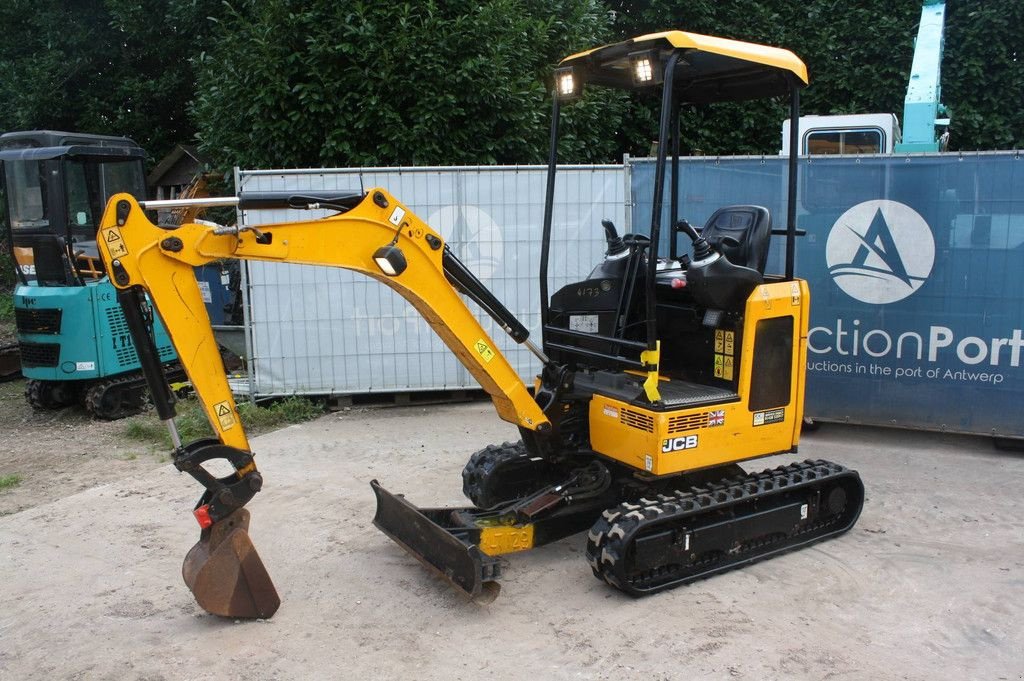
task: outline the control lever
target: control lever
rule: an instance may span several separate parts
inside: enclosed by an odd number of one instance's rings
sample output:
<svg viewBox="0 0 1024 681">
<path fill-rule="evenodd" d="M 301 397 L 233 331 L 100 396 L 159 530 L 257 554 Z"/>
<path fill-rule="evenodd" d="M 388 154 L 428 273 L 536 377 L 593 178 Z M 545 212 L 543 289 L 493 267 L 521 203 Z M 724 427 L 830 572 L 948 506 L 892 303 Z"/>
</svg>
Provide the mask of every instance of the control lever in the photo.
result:
<svg viewBox="0 0 1024 681">
<path fill-rule="evenodd" d="M 614 225 L 609 219 L 603 219 L 601 223 L 606 233 L 606 239 L 608 246 L 605 256 L 613 256 L 621 254 L 628 248 L 618 234 Z"/>
<path fill-rule="evenodd" d="M 676 230 L 685 233 L 691 240 L 693 244 L 693 263 L 700 266 L 701 262 L 714 255 L 714 251 L 705 239 L 684 219 L 676 223 Z"/>
</svg>

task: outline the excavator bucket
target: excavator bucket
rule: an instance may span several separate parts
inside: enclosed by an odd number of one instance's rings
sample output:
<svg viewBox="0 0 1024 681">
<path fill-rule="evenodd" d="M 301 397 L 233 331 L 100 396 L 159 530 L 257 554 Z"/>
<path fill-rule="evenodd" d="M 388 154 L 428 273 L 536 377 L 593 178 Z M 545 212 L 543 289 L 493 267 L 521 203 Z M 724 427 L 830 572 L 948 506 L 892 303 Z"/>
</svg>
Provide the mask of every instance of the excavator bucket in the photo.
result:
<svg viewBox="0 0 1024 681">
<path fill-rule="evenodd" d="M 500 585 L 497 580 L 500 575 L 500 563 L 498 559 L 487 555 L 477 546 L 478 532 L 460 525 L 454 517 L 463 509 L 419 509 L 399 495 L 394 495 L 381 487 L 377 480 L 372 480 L 371 485 L 377 499 L 377 509 L 373 523 L 376 527 L 419 560 L 427 567 L 476 602 L 484 604 L 493 601 L 500 594 Z"/>
<path fill-rule="evenodd" d="M 187 554 L 182 569 L 183 578 L 199 605 L 211 614 L 235 618 L 270 618 L 280 606 L 280 599 L 271 579 L 248 534 L 250 514 L 247 509 L 241 508 L 202 531 L 200 539 Z"/>
</svg>

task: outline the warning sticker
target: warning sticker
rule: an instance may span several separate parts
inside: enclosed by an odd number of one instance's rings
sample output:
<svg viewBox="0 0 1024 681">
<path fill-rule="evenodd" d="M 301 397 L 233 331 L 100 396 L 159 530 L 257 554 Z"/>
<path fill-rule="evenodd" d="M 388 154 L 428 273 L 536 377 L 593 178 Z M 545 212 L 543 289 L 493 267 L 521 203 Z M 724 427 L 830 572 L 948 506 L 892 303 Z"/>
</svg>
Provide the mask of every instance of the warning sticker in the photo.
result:
<svg viewBox="0 0 1024 681">
<path fill-rule="evenodd" d="M 197 281 L 203 302 L 208 304 L 212 304 L 212 293 L 209 281 Z"/>
<path fill-rule="evenodd" d="M 389 222 L 396 226 L 400 226 L 402 221 L 405 216 L 406 212 L 404 209 L 397 205 L 389 218 Z"/>
<path fill-rule="evenodd" d="M 236 423 L 236 419 L 230 403 L 227 400 L 214 405 L 214 411 L 220 424 L 221 430 L 227 430 L 233 427 Z"/>
<path fill-rule="evenodd" d="M 619 411 L 612 406 L 608 405 L 604 405 L 602 411 L 604 415 L 615 419 L 619 419 Z"/>
<path fill-rule="evenodd" d="M 727 380 L 733 380 L 733 364 L 735 348 L 735 331 L 715 330 L 714 351 L 714 360 L 713 373 L 715 377 Z"/>
<path fill-rule="evenodd" d="M 125 257 L 129 252 L 118 228 L 114 227 L 104 231 L 104 241 L 106 242 L 108 251 L 113 258 Z"/>
<path fill-rule="evenodd" d="M 495 355 L 495 353 L 483 339 L 479 339 L 474 345 L 474 348 L 486 363 L 491 362 Z"/>
</svg>

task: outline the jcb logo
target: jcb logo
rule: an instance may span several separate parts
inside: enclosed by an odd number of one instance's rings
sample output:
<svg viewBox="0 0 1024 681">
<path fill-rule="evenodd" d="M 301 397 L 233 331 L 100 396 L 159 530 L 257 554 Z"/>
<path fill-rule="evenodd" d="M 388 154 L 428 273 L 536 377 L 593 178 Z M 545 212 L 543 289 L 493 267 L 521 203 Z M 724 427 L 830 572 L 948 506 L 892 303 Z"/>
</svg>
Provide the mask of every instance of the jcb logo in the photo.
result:
<svg viewBox="0 0 1024 681">
<path fill-rule="evenodd" d="M 698 435 L 691 435 L 687 436 L 667 439 L 663 441 L 662 450 L 663 453 L 696 448 L 698 445 Z"/>
</svg>

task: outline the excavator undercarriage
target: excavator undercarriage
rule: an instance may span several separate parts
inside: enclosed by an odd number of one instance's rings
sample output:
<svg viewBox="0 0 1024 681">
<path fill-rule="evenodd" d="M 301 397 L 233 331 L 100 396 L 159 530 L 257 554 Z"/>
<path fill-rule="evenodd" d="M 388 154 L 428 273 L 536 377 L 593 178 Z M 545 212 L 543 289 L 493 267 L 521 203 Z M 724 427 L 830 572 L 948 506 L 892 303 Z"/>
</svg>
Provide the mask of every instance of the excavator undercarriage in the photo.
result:
<svg viewBox="0 0 1024 681">
<path fill-rule="evenodd" d="M 478 602 L 490 602 L 500 593 L 501 560 L 497 556 L 528 550 L 587 530 L 586 557 L 596 577 L 633 597 L 651 594 L 698 580 L 846 532 L 857 520 L 863 500 L 863 486 L 857 473 L 825 460 L 809 460 L 747 475 L 740 466 L 726 466 L 668 479 L 640 479 L 624 470 L 618 478 L 596 458 L 589 466 L 571 471 L 565 478 L 488 508 L 417 508 L 400 495 L 392 495 L 375 480 L 371 484 L 378 503 L 373 524 L 441 576 Z M 474 477 L 473 489 L 524 489 L 527 468 L 551 477 L 552 470 L 541 463 L 496 469 L 495 479 L 479 475 L 476 454 L 464 471 Z M 512 454 L 521 463 L 522 446 L 507 444 L 489 451 Z M 508 472 L 514 479 L 501 479 Z"/>
</svg>

